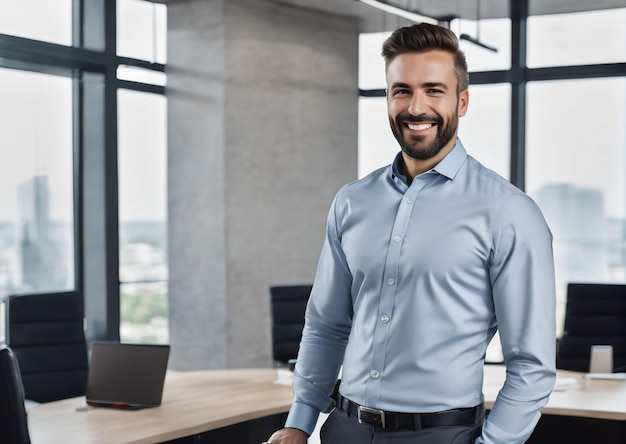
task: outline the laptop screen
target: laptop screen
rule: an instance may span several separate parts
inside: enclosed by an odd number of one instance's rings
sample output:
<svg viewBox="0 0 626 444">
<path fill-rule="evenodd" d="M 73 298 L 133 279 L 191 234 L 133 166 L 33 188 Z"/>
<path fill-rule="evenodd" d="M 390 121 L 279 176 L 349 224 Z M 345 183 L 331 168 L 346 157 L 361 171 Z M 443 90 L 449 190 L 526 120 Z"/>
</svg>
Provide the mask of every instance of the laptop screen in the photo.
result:
<svg viewBox="0 0 626 444">
<path fill-rule="evenodd" d="M 139 408 L 152 407 L 160 405 L 170 348 L 168 345 L 127 344 L 108 342 L 93 342 L 90 362 L 86 394 L 87 403 L 94 406 L 125 408 Z"/>
</svg>

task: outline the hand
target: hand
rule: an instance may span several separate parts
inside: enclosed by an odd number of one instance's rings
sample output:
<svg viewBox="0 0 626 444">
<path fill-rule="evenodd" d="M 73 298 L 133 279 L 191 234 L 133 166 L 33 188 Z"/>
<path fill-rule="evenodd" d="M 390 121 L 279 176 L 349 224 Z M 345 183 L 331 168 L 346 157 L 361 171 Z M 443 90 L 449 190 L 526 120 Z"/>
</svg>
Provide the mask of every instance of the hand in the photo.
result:
<svg viewBox="0 0 626 444">
<path fill-rule="evenodd" d="M 304 432 L 298 429 L 292 428 L 284 428 L 273 433 L 268 440 L 261 444 L 307 444 L 308 435 Z"/>
</svg>

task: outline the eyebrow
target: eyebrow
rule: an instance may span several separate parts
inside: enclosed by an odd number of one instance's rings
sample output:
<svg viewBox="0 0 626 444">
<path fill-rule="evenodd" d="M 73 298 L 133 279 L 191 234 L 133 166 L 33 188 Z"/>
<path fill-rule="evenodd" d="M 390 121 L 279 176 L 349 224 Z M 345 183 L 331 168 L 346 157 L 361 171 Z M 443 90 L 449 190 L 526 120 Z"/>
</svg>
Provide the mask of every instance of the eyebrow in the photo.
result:
<svg viewBox="0 0 626 444">
<path fill-rule="evenodd" d="M 447 90 L 449 89 L 447 85 L 448 84 L 446 84 L 442 82 L 428 82 L 422 84 L 422 87 L 429 88 L 437 87 L 442 89 Z"/>
<path fill-rule="evenodd" d="M 397 82 L 393 84 L 392 85 L 390 89 L 403 88 L 409 88 L 410 90 L 410 85 L 407 84 L 402 82 Z"/>
<path fill-rule="evenodd" d="M 442 82 L 426 82 L 419 85 L 422 88 L 439 88 L 443 89 L 447 91 L 449 88 L 447 84 Z M 390 89 L 403 88 L 409 89 L 413 88 L 409 84 L 402 82 L 397 82 L 392 85 Z"/>
</svg>

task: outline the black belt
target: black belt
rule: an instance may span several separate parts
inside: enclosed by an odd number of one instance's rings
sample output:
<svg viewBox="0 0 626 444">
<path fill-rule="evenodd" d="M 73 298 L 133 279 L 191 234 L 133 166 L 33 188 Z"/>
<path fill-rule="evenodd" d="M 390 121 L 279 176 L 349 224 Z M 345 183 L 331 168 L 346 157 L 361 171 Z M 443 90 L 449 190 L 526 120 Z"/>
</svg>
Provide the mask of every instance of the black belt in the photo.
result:
<svg viewBox="0 0 626 444">
<path fill-rule="evenodd" d="M 389 412 L 362 406 L 353 402 L 337 393 L 337 407 L 346 412 L 350 416 L 356 416 L 360 423 L 388 429 L 396 429 L 403 428 L 417 430 L 433 427 L 444 426 L 467 425 L 475 424 L 479 417 L 479 413 L 483 411 L 483 404 L 468 408 L 457 409 L 431 413 L 409 413 Z"/>
</svg>

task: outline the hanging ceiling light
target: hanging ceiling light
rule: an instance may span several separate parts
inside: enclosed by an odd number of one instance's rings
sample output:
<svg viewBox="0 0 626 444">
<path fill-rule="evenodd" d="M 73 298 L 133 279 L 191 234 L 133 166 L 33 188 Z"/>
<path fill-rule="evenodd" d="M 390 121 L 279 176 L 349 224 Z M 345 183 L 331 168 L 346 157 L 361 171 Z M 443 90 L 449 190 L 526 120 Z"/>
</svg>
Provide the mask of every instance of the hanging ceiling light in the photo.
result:
<svg viewBox="0 0 626 444">
<path fill-rule="evenodd" d="M 477 33 L 477 37 L 473 37 L 465 33 L 462 33 L 459 38 L 460 40 L 464 40 L 474 44 L 485 49 L 495 52 L 499 52 L 497 48 L 489 45 L 479 40 L 478 34 Z"/>
<path fill-rule="evenodd" d="M 356 0 L 362 3 L 380 10 L 406 19 L 418 23 L 440 24 L 442 22 L 448 22 L 457 17 L 450 16 L 448 17 L 431 17 L 416 13 L 399 7 L 382 0 Z M 480 0 L 477 0 L 476 4 L 477 16 L 477 28 L 476 37 L 473 37 L 463 32 L 458 39 L 464 40 L 483 48 L 494 52 L 498 52 L 498 49 L 485 43 L 480 40 Z"/>
<path fill-rule="evenodd" d="M 407 10 L 390 4 L 384 1 L 380 0 L 356 0 L 365 4 L 383 11 L 406 19 L 412 21 L 416 23 L 421 23 L 423 22 L 433 24 L 438 24 L 438 20 L 436 18 L 430 17 L 413 12 Z"/>
<path fill-rule="evenodd" d="M 498 49 L 485 43 L 480 40 L 480 22 L 481 18 L 480 9 L 480 0 L 476 0 L 476 14 L 477 18 L 476 37 L 473 37 L 466 33 L 462 33 L 459 38 L 474 44 L 485 49 L 495 52 L 498 52 Z"/>
</svg>

